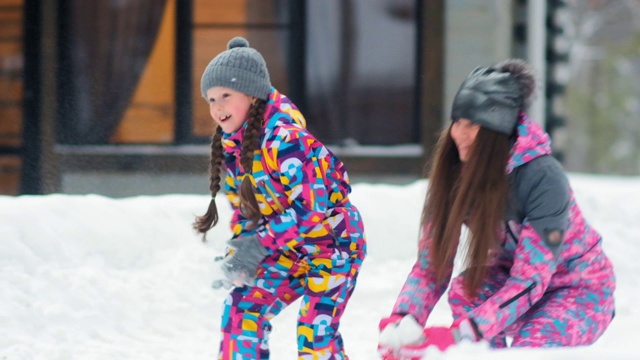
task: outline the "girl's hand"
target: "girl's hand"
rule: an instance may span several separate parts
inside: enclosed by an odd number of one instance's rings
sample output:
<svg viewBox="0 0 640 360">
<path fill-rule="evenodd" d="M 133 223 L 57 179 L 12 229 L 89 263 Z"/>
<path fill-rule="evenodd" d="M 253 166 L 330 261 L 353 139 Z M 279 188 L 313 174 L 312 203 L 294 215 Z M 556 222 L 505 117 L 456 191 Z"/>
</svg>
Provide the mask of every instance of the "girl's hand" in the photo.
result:
<svg viewBox="0 0 640 360">
<path fill-rule="evenodd" d="M 260 242 L 255 235 L 244 237 L 240 237 L 227 243 L 232 250 L 231 254 L 224 259 L 221 265 L 222 270 L 228 280 L 236 286 L 241 286 L 245 285 L 252 286 L 254 282 L 258 267 L 269 253 Z"/>
<path fill-rule="evenodd" d="M 390 317 L 384 318 L 379 323 L 380 334 L 378 348 L 378 353 L 382 359 L 389 360 L 412 359 L 416 358 L 409 354 L 411 347 L 418 346 L 424 342 L 422 326 L 410 315 L 403 316 L 401 315 L 391 315 Z"/>
</svg>

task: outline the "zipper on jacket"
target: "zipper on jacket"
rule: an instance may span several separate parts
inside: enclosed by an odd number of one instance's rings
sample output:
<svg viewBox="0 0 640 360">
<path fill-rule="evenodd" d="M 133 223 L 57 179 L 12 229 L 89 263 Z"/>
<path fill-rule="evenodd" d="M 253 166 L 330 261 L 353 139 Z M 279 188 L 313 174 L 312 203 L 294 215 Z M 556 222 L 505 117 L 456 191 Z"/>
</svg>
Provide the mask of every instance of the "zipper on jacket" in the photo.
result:
<svg viewBox="0 0 640 360">
<path fill-rule="evenodd" d="M 510 299 L 499 306 L 500 310 L 501 309 L 509 305 L 524 295 L 528 293 L 534 288 L 535 288 L 536 284 L 534 281 L 533 283 L 523 290 Z"/>
</svg>

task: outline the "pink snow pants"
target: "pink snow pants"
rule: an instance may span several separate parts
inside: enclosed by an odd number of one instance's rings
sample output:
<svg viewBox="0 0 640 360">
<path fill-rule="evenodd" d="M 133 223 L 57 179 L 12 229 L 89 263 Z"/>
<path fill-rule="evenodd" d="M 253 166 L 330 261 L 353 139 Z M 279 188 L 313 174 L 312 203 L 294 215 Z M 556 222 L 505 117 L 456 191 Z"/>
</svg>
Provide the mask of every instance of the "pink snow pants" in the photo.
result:
<svg viewBox="0 0 640 360">
<path fill-rule="evenodd" d="M 221 328 L 222 332 L 219 360 L 262 359 L 269 359 L 268 335 L 271 329 L 270 320 L 277 315 L 288 305 L 302 297 L 301 305 L 298 317 L 297 334 L 298 359 L 311 360 L 346 360 L 342 338 L 338 330 L 341 317 L 353 291 L 364 255 L 345 258 L 309 258 L 304 262 L 297 262 L 286 252 L 268 256 L 259 269 L 255 285 L 236 288 L 232 291 L 224 302 Z"/>
</svg>

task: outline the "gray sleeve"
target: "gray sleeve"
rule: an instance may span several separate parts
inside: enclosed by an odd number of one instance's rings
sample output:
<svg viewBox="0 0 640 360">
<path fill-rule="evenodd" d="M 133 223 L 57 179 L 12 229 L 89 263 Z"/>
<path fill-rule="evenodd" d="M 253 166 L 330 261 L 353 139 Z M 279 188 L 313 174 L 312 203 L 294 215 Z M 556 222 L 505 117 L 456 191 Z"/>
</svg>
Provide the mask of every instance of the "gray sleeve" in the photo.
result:
<svg viewBox="0 0 640 360">
<path fill-rule="evenodd" d="M 522 167 L 518 194 L 524 211 L 525 221 L 528 221 L 557 257 L 568 223 L 571 192 L 568 180 L 560 164 L 551 156 L 544 156 L 534 160 Z"/>
</svg>

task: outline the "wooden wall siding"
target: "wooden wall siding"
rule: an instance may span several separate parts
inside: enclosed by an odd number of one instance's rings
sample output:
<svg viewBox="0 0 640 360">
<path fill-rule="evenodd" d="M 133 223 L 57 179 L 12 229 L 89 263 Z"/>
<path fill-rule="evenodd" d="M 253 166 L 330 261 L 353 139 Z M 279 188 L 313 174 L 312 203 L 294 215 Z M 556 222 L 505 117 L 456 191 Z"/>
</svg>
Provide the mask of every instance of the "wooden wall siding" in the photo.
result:
<svg viewBox="0 0 640 360">
<path fill-rule="evenodd" d="M 21 108 L 23 93 L 22 73 L 23 67 L 22 38 L 22 10 L 23 0 L 0 0 L 0 146 L 20 146 L 22 142 L 22 108 Z M 19 156 L 0 154 L 0 194 L 11 195 L 18 195 L 20 184 L 21 160 Z"/>
<path fill-rule="evenodd" d="M 175 56 L 175 0 L 167 0 L 161 25 L 146 67 L 129 106 L 120 124 L 111 138 L 111 143 L 173 143 L 175 113 L 174 90 Z"/>
<path fill-rule="evenodd" d="M 20 78 L 14 79 L 7 79 L 2 73 L 4 68 L 0 73 L 0 146 L 19 146 L 22 142 L 21 134 L 22 128 L 22 110 L 21 106 L 22 96 L 22 82 Z M 0 63 L 3 57 L 0 52 Z"/>
<path fill-rule="evenodd" d="M 209 0 L 193 0 L 194 7 L 193 8 L 193 18 L 195 26 L 209 24 L 244 24 L 246 21 L 246 16 L 247 0 L 217 0 L 213 1 Z"/>
<path fill-rule="evenodd" d="M 20 184 L 21 158 L 17 156 L 2 156 L 0 159 L 0 195 L 18 195 Z"/>
<path fill-rule="evenodd" d="M 20 6 L 20 8 L 23 4 L 23 0 L 0 0 L 0 6 Z"/>
<path fill-rule="evenodd" d="M 22 42 L 22 1 L 8 0 L 0 0 L 0 145 L 16 146 L 21 144 L 22 112 L 21 106 L 22 98 L 22 73 L 23 67 Z"/>
</svg>

